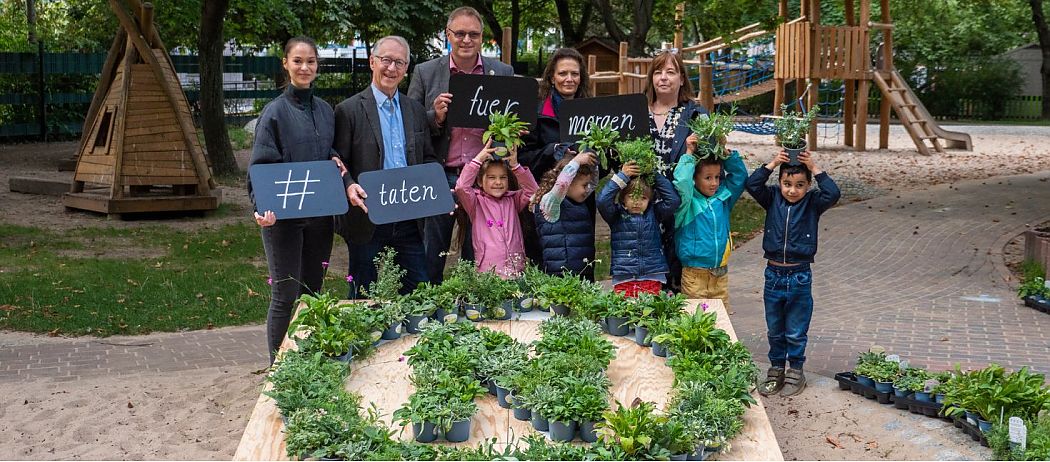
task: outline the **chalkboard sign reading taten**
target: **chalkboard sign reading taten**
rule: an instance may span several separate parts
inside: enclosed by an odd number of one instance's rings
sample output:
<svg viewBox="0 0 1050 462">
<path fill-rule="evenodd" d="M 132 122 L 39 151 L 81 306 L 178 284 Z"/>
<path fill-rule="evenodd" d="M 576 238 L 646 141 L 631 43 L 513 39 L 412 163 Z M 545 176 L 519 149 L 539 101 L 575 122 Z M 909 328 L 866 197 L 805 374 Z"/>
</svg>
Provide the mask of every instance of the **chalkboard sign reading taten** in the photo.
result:
<svg viewBox="0 0 1050 462">
<path fill-rule="evenodd" d="M 591 123 L 610 128 L 620 134 L 620 139 L 649 137 L 648 109 L 645 96 L 641 94 L 628 95 L 566 100 L 562 102 L 559 113 L 560 131 L 561 142 L 577 142 L 587 130 Z"/>
<path fill-rule="evenodd" d="M 369 220 L 376 225 L 396 222 L 443 214 L 451 212 L 454 208 L 454 203 L 443 168 L 435 162 L 407 167 L 361 173 L 357 181 L 368 195 L 365 201 L 368 211 Z"/>
<path fill-rule="evenodd" d="M 537 113 L 537 99 L 538 85 L 535 79 L 520 77 L 465 74 L 454 74 L 449 79 L 449 92 L 453 95 L 447 118 L 448 126 L 468 128 L 488 128 L 490 114 L 508 112 L 517 114 L 520 119 L 530 124 L 535 124 Z"/>
<path fill-rule="evenodd" d="M 269 164 L 257 164 L 250 167 L 249 172 L 257 212 L 273 211 L 277 219 L 285 219 L 340 215 L 348 210 L 346 194 L 339 171 L 334 162 L 326 160 L 324 161 L 277 163 Z"/>
</svg>

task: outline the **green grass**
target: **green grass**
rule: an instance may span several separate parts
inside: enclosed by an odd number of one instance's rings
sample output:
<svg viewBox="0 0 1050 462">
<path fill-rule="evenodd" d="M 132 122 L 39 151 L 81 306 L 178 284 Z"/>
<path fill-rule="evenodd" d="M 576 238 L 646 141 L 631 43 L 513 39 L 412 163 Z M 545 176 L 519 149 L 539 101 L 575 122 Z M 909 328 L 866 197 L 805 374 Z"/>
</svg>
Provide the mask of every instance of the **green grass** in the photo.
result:
<svg viewBox="0 0 1050 462">
<path fill-rule="evenodd" d="M 45 333 L 100 336 L 200 329 L 260 322 L 265 319 L 268 303 L 267 270 L 252 263 L 264 261 L 258 229 L 252 222 L 197 232 L 179 232 L 163 227 L 134 229 L 82 228 L 61 234 L 35 228 L 0 225 L 0 317 L 0 329 Z M 128 247 L 131 251 L 111 253 L 115 246 Z M 96 254 L 121 256 L 100 259 Z"/>
<path fill-rule="evenodd" d="M 746 195 L 741 197 L 735 205 L 731 213 L 731 229 L 734 245 L 738 247 L 753 238 L 764 227 L 765 211 L 752 199 Z M 611 245 L 609 241 L 596 242 L 596 259 L 600 261 L 595 268 L 595 274 L 596 280 L 608 279 L 610 275 L 611 253 Z"/>
<path fill-rule="evenodd" d="M 252 134 L 240 127 L 234 126 L 228 126 L 228 134 L 231 144 L 233 150 L 238 151 L 236 150 L 250 149 L 253 142 Z"/>
</svg>

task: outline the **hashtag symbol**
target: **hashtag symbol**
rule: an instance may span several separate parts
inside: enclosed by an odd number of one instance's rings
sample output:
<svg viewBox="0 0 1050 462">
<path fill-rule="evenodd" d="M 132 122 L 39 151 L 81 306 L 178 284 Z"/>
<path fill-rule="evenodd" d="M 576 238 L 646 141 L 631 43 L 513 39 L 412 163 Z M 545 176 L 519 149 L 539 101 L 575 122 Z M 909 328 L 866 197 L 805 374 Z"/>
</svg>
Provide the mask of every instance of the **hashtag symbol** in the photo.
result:
<svg viewBox="0 0 1050 462">
<path fill-rule="evenodd" d="M 303 203 L 306 195 L 311 195 L 316 194 L 311 191 L 307 191 L 309 183 L 320 182 L 318 179 L 310 180 L 310 170 L 307 170 L 304 180 L 292 180 L 292 172 L 290 169 L 288 172 L 287 180 L 274 182 L 279 185 L 283 184 L 285 188 L 284 193 L 276 195 L 282 199 L 282 209 L 286 209 L 288 197 L 293 196 L 299 196 L 299 201 L 298 210 L 302 210 Z M 288 192 L 292 184 L 297 184 L 302 183 L 302 192 Z"/>
</svg>

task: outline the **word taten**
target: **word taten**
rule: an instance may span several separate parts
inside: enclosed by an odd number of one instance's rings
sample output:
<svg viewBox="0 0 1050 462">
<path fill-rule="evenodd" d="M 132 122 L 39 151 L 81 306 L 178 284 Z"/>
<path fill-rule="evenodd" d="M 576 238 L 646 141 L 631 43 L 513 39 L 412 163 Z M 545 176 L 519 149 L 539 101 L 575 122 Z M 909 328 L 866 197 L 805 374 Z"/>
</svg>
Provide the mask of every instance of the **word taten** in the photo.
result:
<svg viewBox="0 0 1050 462">
<path fill-rule="evenodd" d="M 498 106 L 502 103 L 498 98 L 490 100 L 483 99 L 480 94 L 485 86 L 479 86 L 471 100 L 471 105 L 467 114 L 481 116 L 487 116 L 492 113 L 501 112 L 505 113 L 509 112 L 512 107 L 519 105 L 519 101 L 506 100 L 505 106 L 502 110 L 498 110 Z"/>
<path fill-rule="evenodd" d="M 624 114 L 620 115 L 600 115 L 578 116 L 570 116 L 568 120 L 569 124 L 568 134 L 573 135 L 585 133 L 592 122 L 604 128 L 610 128 L 615 131 L 621 133 L 635 131 L 635 123 L 632 114 Z"/>
<path fill-rule="evenodd" d="M 399 204 L 409 204 L 422 202 L 430 200 L 437 200 L 437 197 L 432 186 L 417 186 L 407 187 L 407 181 L 403 180 L 399 190 L 396 186 L 388 189 L 385 183 L 380 186 L 380 204 L 384 206 Z"/>
</svg>

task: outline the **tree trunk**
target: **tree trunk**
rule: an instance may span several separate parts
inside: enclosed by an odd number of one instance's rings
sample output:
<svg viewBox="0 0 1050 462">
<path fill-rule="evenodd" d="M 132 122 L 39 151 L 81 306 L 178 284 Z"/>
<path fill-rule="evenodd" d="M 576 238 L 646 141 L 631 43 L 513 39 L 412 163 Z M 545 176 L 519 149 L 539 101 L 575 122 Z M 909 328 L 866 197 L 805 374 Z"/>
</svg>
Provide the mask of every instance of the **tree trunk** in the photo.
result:
<svg viewBox="0 0 1050 462">
<path fill-rule="evenodd" d="M 634 11 L 635 13 L 633 17 L 634 27 L 630 34 L 629 43 L 629 55 L 634 56 L 641 56 L 645 54 L 646 42 L 648 33 L 652 25 L 654 0 L 634 0 Z"/>
<path fill-rule="evenodd" d="M 224 114 L 223 71 L 223 53 L 224 47 L 223 24 L 230 0 L 210 0 L 202 2 L 202 12 L 198 46 L 201 84 L 200 98 L 201 114 L 206 150 L 214 174 L 218 176 L 235 174 L 239 172 L 233 153 L 226 127 Z"/>
<path fill-rule="evenodd" d="M 1032 17 L 1037 31 L 1042 57 L 1041 73 L 1042 83 L 1042 96 L 1041 115 L 1043 119 L 1050 119 L 1050 28 L 1047 23 L 1043 10 L 1042 0 L 1028 0 L 1032 10 Z"/>
<path fill-rule="evenodd" d="M 627 35 L 617 24 L 613 9 L 610 4 L 610 0 L 592 0 L 594 7 L 598 9 L 600 13 L 606 29 L 610 37 L 616 42 L 620 42 L 627 41 Z"/>
<path fill-rule="evenodd" d="M 591 18 L 593 10 L 593 5 L 590 1 L 584 2 L 582 14 L 578 23 L 574 23 L 571 15 L 570 0 L 555 0 L 556 8 L 563 37 L 563 42 L 565 47 L 573 47 L 584 40 L 587 28 Z"/>
</svg>

